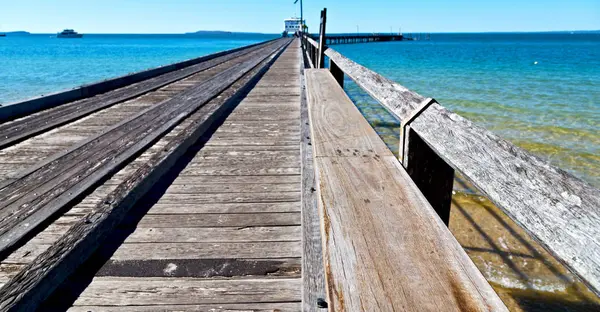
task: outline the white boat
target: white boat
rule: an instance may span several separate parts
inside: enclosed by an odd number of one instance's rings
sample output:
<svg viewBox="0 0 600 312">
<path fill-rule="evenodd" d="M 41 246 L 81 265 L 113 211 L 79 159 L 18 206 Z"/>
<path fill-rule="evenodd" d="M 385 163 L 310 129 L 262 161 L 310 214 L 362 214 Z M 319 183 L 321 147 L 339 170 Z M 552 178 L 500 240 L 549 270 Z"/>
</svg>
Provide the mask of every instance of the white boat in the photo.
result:
<svg viewBox="0 0 600 312">
<path fill-rule="evenodd" d="M 56 37 L 59 38 L 82 38 L 84 34 L 80 34 L 76 32 L 72 29 L 66 29 L 59 33 L 58 32 Z"/>
</svg>

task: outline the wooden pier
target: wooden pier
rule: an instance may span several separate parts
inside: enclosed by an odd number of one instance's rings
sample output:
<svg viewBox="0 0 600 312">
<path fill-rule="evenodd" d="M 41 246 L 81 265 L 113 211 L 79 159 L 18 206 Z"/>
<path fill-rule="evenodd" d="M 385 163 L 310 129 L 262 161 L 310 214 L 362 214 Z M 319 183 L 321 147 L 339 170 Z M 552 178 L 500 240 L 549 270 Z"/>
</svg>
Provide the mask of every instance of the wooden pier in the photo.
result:
<svg viewBox="0 0 600 312">
<path fill-rule="evenodd" d="M 381 42 L 397 41 L 401 41 L 406 40 L 403 35 L 397 34 L 355 34 L 353 35 L 350 34 L 346 35 L 327 35 L 325 39 L 327 45 L 345 44 L 358 43 Z"/>
<path fill-rule="evenodd" d="M 591 287 L 600 294 L 600 191 L 546 163 L 444 108 L 433 99 L 423 97 L 353 62 L 326 45 L 324 12 L 319 44 L 309 37 L 275 40 L 212 55 L 0 108 L 0 227 L 0 311 L 114 311 L 507 311 L 506 307 L 447 228 L 454 172 L 459 171 Z M 400 160 L 387 148 L 342 89 L 345 77 L 352 79 L 402 121 Z"/>
</svg>

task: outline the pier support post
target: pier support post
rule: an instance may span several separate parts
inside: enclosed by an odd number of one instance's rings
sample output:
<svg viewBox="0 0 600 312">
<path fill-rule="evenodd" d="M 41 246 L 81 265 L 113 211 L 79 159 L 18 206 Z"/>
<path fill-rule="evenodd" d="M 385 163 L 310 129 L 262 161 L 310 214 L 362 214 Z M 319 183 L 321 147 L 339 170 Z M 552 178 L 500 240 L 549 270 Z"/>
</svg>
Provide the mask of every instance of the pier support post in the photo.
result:
<svg viewBox="0 0 600 312">
<path fill-rule="evenodd" d="M 410 124 L 423 112 L 431 105 L 437 103 L 434 99 L 428 98 L 422 103 L 402 121 L 400 131 L 400 138 L 399 153 L 400 161 L 411 178 L 445 224 L 449 226 L 453 185 L 455 172 L 453 168 L 424 142 L 418 134 L 410 128 Z"/>
<path fill-rule="evenodd" d="M 344 84 L 344 73 L 335 62 L 331 59 L 329 59 L 329 69 L 331 73 L 340 86 L 341 87 L 343 88 Z"/>
<path fill-rule="evenodd" d="M 320 36 L 319 38 L 318 63 L 317 68 L 324 68 L 324 64 L 325 56 L 324 52 L 326 47 L 325 43 L 326 23 L 326 16 L 327 10 L 325 7 L 321 12 Z"/>
<path fill-rule="evenodd" d="M 412 130 L 408 129 L 407 147 L 403 161 L 403 165 L 412 179 L 445 224 L 449 226 L 451 204 L 454 176 L 454 169 L 451 167 L 440 157 Z"/>
</svg>

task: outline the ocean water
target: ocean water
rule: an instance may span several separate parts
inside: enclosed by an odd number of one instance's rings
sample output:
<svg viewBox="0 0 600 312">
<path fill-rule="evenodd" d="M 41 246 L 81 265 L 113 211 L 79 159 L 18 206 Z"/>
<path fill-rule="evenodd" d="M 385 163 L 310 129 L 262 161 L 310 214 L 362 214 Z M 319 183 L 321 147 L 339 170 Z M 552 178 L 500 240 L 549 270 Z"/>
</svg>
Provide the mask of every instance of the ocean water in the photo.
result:
<svg viewBox="0 0 600 312">
<path fill-rule="evenodd" d="M 351 59 L 425 96 L 434 98 L 443 105 L 467 118 L 596 186 L 600 188 L 600 33 L 508 33 L 504 34 L 431 34 L 431 41 L 414 41 L 337 45 L 331 47 Z M 397 149 L 399 123 L 357 86 L 347 79 L 345 88 L 357 105 L 392 149 Z"/>
<path fill-rule="evenodd" d="M 268 40 L 277 37 L 277 35 L 226 34 L 204 35 L 87 35 L 80 39 L 58 39 L 52 34 L 41 34 L 18 36 L 10 34 L 6 37 L 0 37 L 0 100 L 0 105 L 62 90 L 93 82 L 208 54 Z"/>
<path fill-rule="evenodd" d="M 435 98 L 443 105 L 600 188 L 600 44 L 600 33 L 508 33 L 504 34 L 432 34 L 430 41 L 415 41 L 337 45 L 332 47 L 354 60 L 426 96 Z M 223 34 L 194 36 L 186 35 L 87 35 L 80 39 L 55 39 L 52 34 L 0 37 L 0 105 L 62 90 L 88 83 L 274 38 L 279 35 Z M 355 85 L 347 81 L 346 90 L 392 149 L 396 149 L 399 123 L 379 105 Z"/>
</svg>

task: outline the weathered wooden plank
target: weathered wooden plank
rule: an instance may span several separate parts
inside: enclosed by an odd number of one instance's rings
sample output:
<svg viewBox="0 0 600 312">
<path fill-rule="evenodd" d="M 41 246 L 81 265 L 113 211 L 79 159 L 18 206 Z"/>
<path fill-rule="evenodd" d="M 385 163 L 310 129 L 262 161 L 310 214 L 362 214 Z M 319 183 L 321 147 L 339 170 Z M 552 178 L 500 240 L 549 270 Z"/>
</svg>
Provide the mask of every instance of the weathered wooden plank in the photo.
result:
<svg viewBox="0 0 600 312">
<path fill-rule="evenodd" d="M 231 98 L 235 99 L 243 91 L 245 86 L 253 81 L 258 73 L 264 72 L 265 66 L 276 56 L 278 51 L 289 41 L 283 40 L 269 47 L 254 68 L 233 85 L 234 91 L 229 98 L 216 98 L 207 105 L 203 106 L 191 116 L 189 125 L 178 135 L 174 137 L 147 162 L 137 170 L 110 194 L 105 201 L 99 204 L 95 212 L 74 226 L 57 242 L 0 289 L 0 308 L 30 310 L 35 309 L 55 288 L 57 284 L 73 272 L 75 268 L 89 257 L 107 236 L 115 224 L 119 222 L 137 200 L 148 191 L 153 184 L 164 175 L 166 171 L 174 165 L 176 161 L 208 128 L 225 110 L 233 104 Z"/>
<path fill-rule="evenodd" d="M 187 214 L 159 215 L 155 214 L 147 215 L 138 222 L 137 227 L 178 227 L 182 228 L 187 227 L 191 228 L 202 227 L 233 227 L 270 226 L 283 226 L 300 225 L 300 214 L 296 212 L 286 212 L 282 213 L 247 213 L 235 214 L 231 213 L 227 214 L 220 213 L 210 214 Z"/>
<path fill-rule="evenodd" d="M 195 175 L 197 176 L 189 175 L 179 175 L 177 179 L 173 182 L 176 184 L 190 183 L 199 184 L 222 184 L 220 183 L 235 184 L 253 183 L 262 184 L 286 184 L 295 183 L 300 184 L 300 175 L 257 175 L 235 176 L 213 176 Z"/>
<path fill-rule="evenodd" d="M 230 156 L 226 158 L 214 159 L 216 158 L 205 158 L 197 162 L 191 163 L 186 167 L 193 169 L 228 166 L 234 166 L 242 168 L 257 167 L 261 167 L 269 164 L 274 167 L 299 167 L 299 153 L 291 157 L 242 157 Z M 294 138 L 299 140 L 299 135 Z M 217 140 L 220 138 L 213 138 Z"/>
<path fill-rule="evenodd" d="M 250 227 L 217 227 L 195 228 L 171 228 L 167 227 L 153 228 L 148 228 L 142 227 L 137 229 L 126 238 L 125 243 L 168 243 L 172 242 L 179 243 L 190 243 L 203 242 L 207 243 L 224 242 L 271 242 L 276 241 L 281 242 L 301 240 L 301 232 L 299 226 L 254 226 Z"/>
<path fill-rule="evenodd" d="M 202 204 L 198 203 L 181 203 L 177 201 L 169 201 L 163 200 L 153 205 L 147 213 L 160 215 L 169 214 L 191 214 L 214 213 L 259 213 L 300 212 L 300 202 L 275 202 L 253 203 L 206 203 Z M 84 204 L 79 204 L 64 214 L 64 216 L 68 216 L 85 215 L 94 211 L 97 201 Z"/>
<path fill-rule="evenodd" d="M 257 166 L 250 166 L 243 168 L 238 168 L 226 166 L 215 166 L 207 168 L 187 168 L 181 173 L 184 175 L 204 175 L 219 176 L 217 175 L 225 176 L 248 175 L 299 175 L 300 173 L 300 168 L 296 167 L 286 167 L 278 168 L 270 167 L 265 165 L 261 167 Z"/>
<path fill-rule="evenodd" d="M 324 246 L 329 304 L 331 310 L 357 311 L 367 309 L 413 311 L 507 311 L 505 306 L 443 223 L 394 156 L 351 154 L 341 155 L 335 153 L 315 156 L 318 186 L 319 207 L 323 216 Z M 327 116 L 319 106 L 326 106 L 333 111 L 351 111 L 345 115 L 347 124 L 362 126 L 365 139 L 364 144 L 375 149 L 385 148 L 384 144 L 366 122 L 358 110 L 350 110 L 354 105 L 344 94 L 331 92 L 332 88 L 342 90 L 328 70 L 307 70 L 307 92 L 314 149 L 329 151 L 333 145 L 342 150 L 346 147 L 330 140 L 331 132 L 342 138 L 345 131 L 352 134 L 357 132 L 341 123 L 325 123 Z M 347 146 L 355 146 L 354 142 L 346 140 Z M 340 108 L 336 110 L 334 106 L 348 106 Z"/>
<path fill-rule="evenodd" d="M 301 243 L 298 241 L 289 241 L 287 242 L 243 242 L 239 243 L 229 242 L 207 243 L 176 243 L 172 242 L 166 243 L 134 243 L 124 244 L 119 247 L 112 256 L 111 259 L 116 261 L 125 260 L 182 259 L 211 259 L 234 258 L 284 258 L 297 257 L 301 256 Z"/>
<path fill-rule="evenodd" d="M 352 120 L 358 124 L 349 123 L 349 120 L 355 115 L 360 113 L 354 105 L 328 105 L 333 98 L 339 101 L 351 101 L 340 87 L 331 88 L 329 84 L 320 85 L 314 82 L 307 90 L 307 95 L 309 99 L 309 103 L 320 103 L 310 107 L 312 115 L 318 115 L 320 118 L 311 118 L 311 126 L 314 137 L 317 134 L 326 137 L 318 141 L 313 141 L 315 157 L 326 156 L 364 156 L 368 157 L 377 155 L 381 157 L 394 155 L 385 145 L 377 144 L 379 137 L 370 127 L 367 121 L 363 119 L 359 120 Z"/>
<path fill-rule="evenodd" d="M 73 306 L 87 305 L 120 306 L 155 305 L 159 302 L 163 305 L 175 305 L 220 303 L 224 304 L 241 303 L 276 302 L 287 302 L 300 300 L 300 281 L 296 279 L 241 279 L 207 280 L 187 278 L 172 279 L 168 278 L 148 278 L 96 277 L 75 302 Z"/>
<path fill-rule="evenodd" d="M 301 115 L 300 122 L 302 131 L 301 138 L 301 167 L 302 183 L 301 187 L 302 193 L 301 199 L 302 207 L 302 246 L 303 250 L 302 263 L 302 276 L 303 280 L 302 301 L 302 311 L 316 311 L 320 310 L 319 300 L 326 300 L 324 264 L 322 250 L 322 238 L 320 228 L 320 218 L 318 210 L 316 191 L 317 188 L 314 167 L 310 128 L 310 121 L 306 96 L 306 87 L 304 71 L 301 71 L 301 79 L 303 86 L 303 93 L 301 99 Z"/>
<path fill-rule="evenodd" d="M 169 227 L 142 227 L 138 228 L 132 233 L 127 236 L 126 243 L 160 243 L 179 242 L 183 243 L 200 242 L 248 242 L 289 241 L 301 241 L 301 232 L 299 226 L 260 226 L 242 227 L 236 226 L 234 227 L 205 227 L 201 228 Z M 56 241 L 67 232 L 70 226 L 54 226 L 48 229 L 36 236 L 36 242 L 41 245 L 50 245 Z M 0 278 L 8 275 L 11 271 L 15 275 L 22 267 L 6 264 L 0 264 Z"/>
<path fill-rule="evenodd" d="M 186 183 L 175 182 L 168 188 L 168 192 L 175 194 L 214 194 L 221 193 L 219 194 L 228 193 L 266 193 L 281 194 L 281 192 L 299 192 L 300 188 L 298 184 L 294 183 L 290 183 L 286 184 L 282 183 L 273 183 L 261 184 L 257 183 L 253 184 L 215 183 L 204 184 Z"/>
<path fill-rule="evenodd" d="M 92 311 L 121 312 L 154 312 L 158 310 L 161 311 L 185 311 L 208 312 L 271 312 L 275 311 L 282 312 L 295 312 L 301 310 L 301 304 L 298 302 L 291 302 L 287 303 L 278 302 L 276 303 L 253 303 L 231 304 L 226 304 L 190 305 L 148 305 L 126 306 L 90 306 L 88 305 L 74 306 L 67 311 L 72 312 L 88 312 Z"/>
<path fill-rule="evenodd" d="M 433 104 L 410 124 L 410 128 L 439 156 L 469 180 L 493 202 L 588 284 L 596 294 L 600 295 L 600 209 L 600 190 L 518 147 L 438 104 Z M 406 118 L 426 98 L 344 57 L 331 48 L 325 52 L 345 73 L 400 120 Z"/>
<path fill-rule="evenodd" d="M 211 141 L 207 142 L 206 146 L 226 146 L 233 145 L 256 146 L 291 146 L 298 150 L 299 139 L 290 139 L 268 138 L 253 137 L 239 138 L 225 138 L 221 137 Z"/>
<path fill-rule="evenodd" d="M 159 202 L 150 209 L 148 213 L 151 214 L 176 214 L 199 213 L 268 213 L 273 212 L 277 213 L 282 212 L 300 212 L 300 201 L 295 202 L 277 202 L 255 203 L 221 203 L 199 204 L 195 203 L 191 204 L 171 203 L 164 203 Z"/>
</svg>

